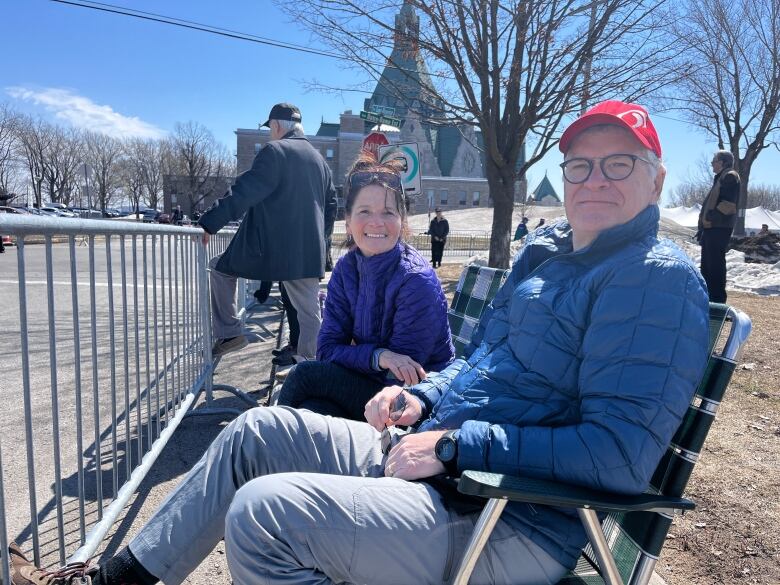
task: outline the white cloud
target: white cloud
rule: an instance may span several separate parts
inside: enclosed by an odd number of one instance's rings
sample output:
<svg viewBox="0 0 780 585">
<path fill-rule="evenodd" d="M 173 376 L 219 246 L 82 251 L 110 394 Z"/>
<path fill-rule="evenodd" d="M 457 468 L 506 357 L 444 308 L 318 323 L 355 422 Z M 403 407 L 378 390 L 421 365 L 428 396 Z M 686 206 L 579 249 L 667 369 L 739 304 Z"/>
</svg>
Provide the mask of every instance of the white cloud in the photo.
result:
<svg viewBox="0 0 780 585">
<path fill-rule="evenodd" d="M 160 138 L 165 136 L 166 132 L 161 129 L 138 118 L 125 116 L 113 110 L 110 106 L 97 104 L 88 98 L 79 95 L 71 90 L 55 88 L 32 89 L 24 87 L 15 86 L 7 87 L 6 91 L 11 97 L 38 105 L 53 113 L 56 118 L 67 121 L 75 127 L 82 129 L 105 134 L 118 138 L 138 137 L 143 138 Z"/>
</svg>

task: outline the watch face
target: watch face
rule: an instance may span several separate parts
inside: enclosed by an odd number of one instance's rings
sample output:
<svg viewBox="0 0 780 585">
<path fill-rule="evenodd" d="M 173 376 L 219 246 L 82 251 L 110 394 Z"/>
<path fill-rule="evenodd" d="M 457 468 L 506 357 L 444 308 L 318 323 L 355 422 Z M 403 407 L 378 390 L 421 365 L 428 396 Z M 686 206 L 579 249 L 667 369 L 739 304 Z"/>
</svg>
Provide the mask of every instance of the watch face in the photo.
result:
<svg viewBox="0 0 780 585">
<path fill-rule="evenodd" d="M 443 462 L 448 462 L 454 459 L 456 451 L 456 445 L 454 440 L 449 437 L 444 437 L 437 442 L 435 452 L 438 459 Z"/>
</svg>

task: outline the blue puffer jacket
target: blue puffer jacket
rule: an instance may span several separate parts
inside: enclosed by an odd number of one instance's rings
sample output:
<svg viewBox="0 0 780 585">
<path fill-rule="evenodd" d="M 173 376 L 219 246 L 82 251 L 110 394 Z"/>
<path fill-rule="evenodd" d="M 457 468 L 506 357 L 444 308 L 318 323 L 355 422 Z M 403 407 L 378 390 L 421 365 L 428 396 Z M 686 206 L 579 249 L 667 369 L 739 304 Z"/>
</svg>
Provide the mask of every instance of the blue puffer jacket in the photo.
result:
<svg viewBox="0 0 780 585">
<path fill-rule="evenodd" d="M 390 251 L 366 258 L 357 250 L 352 250 L 337 262 L 328 285 L 328 292 L 323 321 L 318 340 L 317 360 L 330 361 L 371 376 L 382 382 L 386 381 L 387 372 L 375 372 L 371 366 L 372 352 L 379 347 L 411 357 L 427 371 L 440 371 L 451 362 L 454 355 L 447 315 L 447 304 L 441 285 L 435 272 L 424 258 L 412 247 L 399 243 Z"/>
<path fill-rule="evenodd" d="M 706 364 L 708 337 L 708 299 L 702 279 L 685 254 L 670 241 L 657 239 L 659 210 L 653 204 L 628 223 L 606 230 L 590 245 L 573 253 L 570 225 L 562 221 L 531 234 L 507 280 L 481 321 L 466 356 L 412 389 L 425 405 L 426 418 L 418 427 L 419 431 L 460 428 L 458 467 L 556 480 L 615 492 L 642 493 L 679 424 Z M 503 517 L 566 566 L 573 567 L 587 538 L 575 513 L 549 507 L 510 503 Z"/>
</svg>

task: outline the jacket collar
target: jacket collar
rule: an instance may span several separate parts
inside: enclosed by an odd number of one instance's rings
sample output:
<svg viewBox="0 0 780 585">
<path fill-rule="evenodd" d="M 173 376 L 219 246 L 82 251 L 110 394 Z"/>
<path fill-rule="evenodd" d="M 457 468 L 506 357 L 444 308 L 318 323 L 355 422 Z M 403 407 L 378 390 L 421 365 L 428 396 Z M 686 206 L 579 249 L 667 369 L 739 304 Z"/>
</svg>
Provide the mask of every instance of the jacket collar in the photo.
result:
<svg viewBox="0 0 780 585">
<path fill-rule="evenodd" d="M 631 220 L 603 231 L 587 246 L 577 251 L 578 255 L 588 256 L 606 254 L 641 240 L 647 237 L 657 237 L 660 215 L 659 207 L 654 204 L 646 208 Z M 543 249 L 547 257 L 563 253 L 569 253 L 573 251 L 573 238 L 571 225 L 565 220 L 552 224 L 535 237 L 531 245 L 538 246 Z"/>
<path fill-rule="evenodd" d="M 392 273 L 391 268 L 399 261 L 404 245 L 399 241 L 394 248 L 386 252 L 368 257 L 364 256 L 359 249 L 355 248 L 355 254 L 357 269 L 361 276 L 366 279 L 372 281 L 382 279 L 387 275 Z"/>
<path fill-rule="evenodd" d="M 294 129 L 285 134 L 281 139 L 296 138 L 305 138 L 305 134 L 299 130 Z"/>
</svg>

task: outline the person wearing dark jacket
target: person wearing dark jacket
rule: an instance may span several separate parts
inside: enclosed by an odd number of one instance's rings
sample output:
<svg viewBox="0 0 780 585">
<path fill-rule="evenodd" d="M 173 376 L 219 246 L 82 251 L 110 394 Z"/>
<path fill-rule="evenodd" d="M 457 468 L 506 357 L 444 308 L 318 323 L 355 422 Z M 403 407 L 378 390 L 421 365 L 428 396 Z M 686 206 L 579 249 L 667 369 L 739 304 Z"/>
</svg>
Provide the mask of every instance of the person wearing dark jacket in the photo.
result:
<svg viewBox="0 0 780 585">
<path fill-rule="evenodd" d="M 104 572 L 115 576 L 92 584 L 141 583 L 133 574 L 150 575 L 171 585 L 182 583 L 224 535 L 226 557 L 234 584 L 311 585 L 328 583 L 437 584 L 449 582 L 485 501 L 453 503 L 435 477 L 473 470 L 561 481 L 586 488 L 628 494 L 642 494 L 680 424 L 706 366 L 708 350 L 708 301 L 701 274 L 676 244 L 658 236 L 660 214 L 657 206 L 665 176 L 659 139 L 646 110 L 637 104 L 609 101 L 595 106 L 570 125 L 560 138 L 567 219 L 548 224 L 528 235 L 509 276 L 482 317 L 463 357 L 411 387 L 384 387 L 365 407 L 366 423 L 285 407 L 257 407 L 230 422 L 187 476 Z M 557 507 L 508 502 L 476 563 L 471 582 L 488 585 L 526 585 L 558 582 L 575 564 L 588 538 L 576 512 Z M 382 440 L 400 425 L 413 428 L 395 443 Z M 11 565 L 20 572 L 31 568 L 12 550 Z"/>
<path fill-rule="evenodd" d="M 329 282 L 322 327 L 319 334 L 317 361 L 304 362 L 294 367 L 286 378 L 280 392 L 278 404 L 363 421 L 365 404 L 380 390 L 391 383 L 415 384 L 424 379 L 428 371 L 440 371 L 451 361 L 454 355 L 447 315 L 447 303 L 439 280 L 432 268 L 414 248 L 403 242 L 402 234 L 406 226 L 406 213 L 400 175 L 394 167 L 378 164 L 371 156 L 365 155 L 355 164 L 347 179 L 345 206 L 350 251 L 336 263 Z"/>
<path fill-rule="evenodd" d="M 513 241 L 518 241 L 525 237 L 529 232 L 527 225 L 528 221 L 527 217 L 523 216 L 520 222 L 517 227 L 516 231 L 514 235 Z"/>
<path fill-rule="evenodd" d="M 449 223 L 443 216 L 442 209 L 438 207 L 435 210 L 435 217 L 430 223 L 428 233 L 431 238 L 431 248 L 432 258 L 431 263 L 434 268 L 440 267 L 447 236 L 449 232 Z"/>
<path fill-rule="evenodd" d="M 730 151 L 721 150 L 715 153 L 711 162 L 712 169 L 715 174 L 712 187 L 704 201 L 699 215 L 697 237 L 701 247 L 701 259 L 700 268 L 707 285 L 710 300 L 714 302 L 725 303 L 727 299 L 726 287 L 726 264 L 725 257 L 737 216 L 737 205 L 740 189 L 740 175 L 733 169 L 734 157 Z"/>
<path fill-rule="evenodd" d="M 229 222 L 243 218 L 239 228 L 225 252 L 211 260 L 212 319 L 215 342 L 213 354 L 218 356 L 247 346 L 236 308 L 236 277 L 265 281 L 282 281 L 298 316 L 300 337 L 297 348 L 300 359 L 315 358 L 317 338 L 321 322 L 318 300 L 319 280 L 325 273 L 325 240 L 331 234 L 336 211 L 336 199 L 330 169 L 318 151 L 305 139 L 299 109 L 291 104 L 281 103 L 274 106 L 265 125 L 270 128 L 271 140 L 258 152 L 250 169 L 238 177 L 228 194 L 214 203 L 199 219 L 199 224 L 204 230 L 204 242 Z"/>
</svg>

